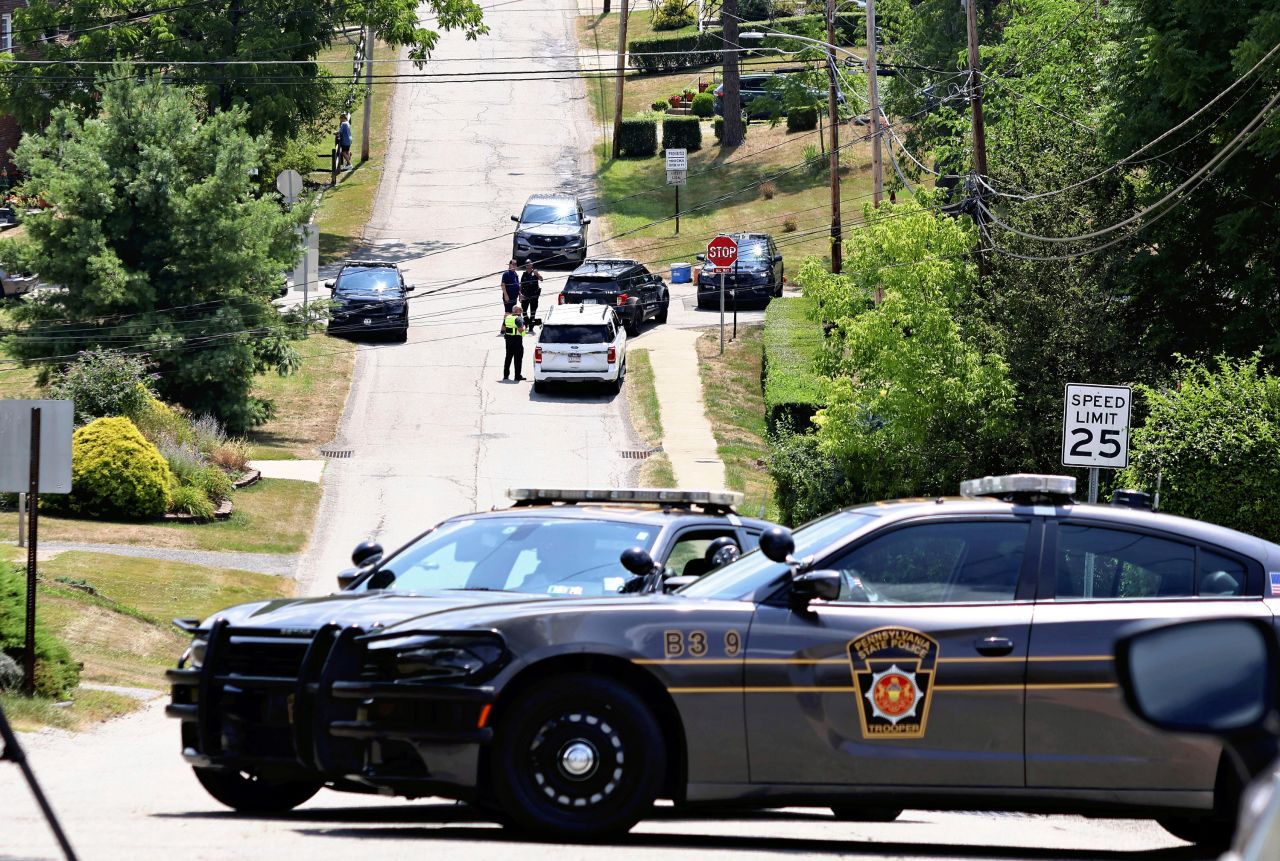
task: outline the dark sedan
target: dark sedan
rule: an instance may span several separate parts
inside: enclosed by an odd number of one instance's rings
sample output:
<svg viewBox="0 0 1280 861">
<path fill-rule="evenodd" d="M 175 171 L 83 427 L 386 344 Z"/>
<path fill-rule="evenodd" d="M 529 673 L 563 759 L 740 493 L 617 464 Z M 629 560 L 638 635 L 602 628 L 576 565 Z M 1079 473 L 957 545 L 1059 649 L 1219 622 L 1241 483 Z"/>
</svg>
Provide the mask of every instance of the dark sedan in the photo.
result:
<svg viewBox="0 0 1280 861">
<path fill-rule="evenodd" d="M 374 335 L 388 336 L 401 342 L 407 341 L 409 326 L 408 295 L 414 288 L 405 284 L 397 265 L 369 262 L 357 262 L 343 266 L 335 280 L 325 285 L 332 293 L 332 303 L 327 330 L 329 334 L 349 336 Z"/>
<path fill-rule="evenodd" d="M 725 305 L 727 309 L 767 305 L 771 299 L 782 295 L 785 276 L 785 268 L 783 258 L 771 236 L 762 233 L 729 234 L 738 244 L 738 260 L 733 270 L 723 275 L 725 294 Z M 716 309 L 720 308 L 721 275 L 716 273 L 711 264 L 704 262 L 698 271 L 697 288 L 697 308 L 702 309 Z M 705 261 L 705 255 L 699 253 L 698 260 Z"/>
</svg>

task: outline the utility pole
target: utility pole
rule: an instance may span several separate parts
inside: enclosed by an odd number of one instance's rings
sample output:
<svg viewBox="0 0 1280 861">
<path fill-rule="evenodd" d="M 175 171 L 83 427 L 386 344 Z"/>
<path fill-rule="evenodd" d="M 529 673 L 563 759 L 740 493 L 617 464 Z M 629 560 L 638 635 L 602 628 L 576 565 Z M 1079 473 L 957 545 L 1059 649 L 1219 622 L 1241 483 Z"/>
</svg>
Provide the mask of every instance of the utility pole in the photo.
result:
<svg viewBox="0 0 1280 861">
<path fill-rule="evenodd" d="M 966 9 L 969 69 L 969 90 L 972 115 L 972 127 L 975 169 L 980 179 L 985 179 L 987 175 L 987 168 L 985 134 L 982 106 L 980 78 L 980 66 L 976 9 L 977 0 L 962 0 Z"/>
<path fill-rule="evenodd" d="M 372 22 L 365 26 L 364 41 L 364 53 L 365 89 L 362 128 L 361 159 L 362 164 L 370 158 L 370 146 L 374 52 L 374 32 Z"/>
<path fill-rule="evenodd" d="M 840 191 L 838 127 L 839 129 L 837 75 L 835 49 L 835 0 L 826 0 L 827 34 L 827 60 L 829 79 L 828 103 L 830 136 L 829 156 L 831 203 L 831 272 L 838 275 L 842 270 L 841 196 Z"/>
<path fill-rule="evenodd" d="M 626 50 L 626 40 L 628 17 L 628 7 L 627 0 L 621 0 L 620 11 L 615 88 L 615 104 L 612 149 L 612 158 L 619 158 L 621 154 L 621 145 L 620 134 L 623 112 L 624 84 Z"/>
<path fill-rule="evenodd" d="M 872 206 L 879 208 L 883 195 L 883 165 L 881 145 L 881 113 L 879 104 L 877 70 L 877 42 L 875 16 L 875 0 L 866 0 L 867 49 L 866 68 L 868 77 L 869 105 L 872 133 L 871 145 L 873 189 Z"/>
<path fill-rule="evenodd" d="M 723 73 L 722 124 L 721 150 L 739 147 L 744 139 L 739 71 L 740 47 L 737 11 L 737 0 L 723 0 L 721 19 L 723 47 L 722 55 Z"/>
</svg>

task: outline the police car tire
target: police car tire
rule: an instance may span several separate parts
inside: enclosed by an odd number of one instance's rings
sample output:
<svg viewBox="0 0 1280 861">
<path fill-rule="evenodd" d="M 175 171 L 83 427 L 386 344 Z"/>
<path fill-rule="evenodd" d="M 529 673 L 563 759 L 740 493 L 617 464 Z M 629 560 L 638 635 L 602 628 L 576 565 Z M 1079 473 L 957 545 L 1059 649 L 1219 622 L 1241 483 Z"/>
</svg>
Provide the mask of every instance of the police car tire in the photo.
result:
<svg viewBox="0 0 1280 861">
<path fill-rule="evenodd" d="M 895 820 L 903 813 L 903 808 L 898 808 L 853 802 L 832 805 L 830 809 L 837 820 L 850 822 L 890 822 Z"/>
<path fill-rule="evenodd" d="M 543 681 L 505 706 L 495 728 L 491 765 L 491 784 L 495 801 L 505 815 L 503 825 L 547 838 L 597 839 L 625 833 L 649 812 L 662 785 L 666 760 L 664 737 L 658 722 L 642 698 L 626 686 L 604 677 L 576 672 Z M 595 753 L 594 766 L 584 775 L 572 777 L 562 766 L 564 751 L 579 744 Z"/>
<path fill-rule="evenodd" d="M 1234 833 L 1235 822 L 1216 818 L 1175 817 L 1158 818 L 1157 823 L 1173 836 L 1195 845 L 1216 850 L 1224 850 L 1230 846 Z"/>
<path fill-rule="evenodd" d="M 249 813 L 281 813 L 297 807 L 317 794 L 324 784 L 318 781 L 285 781 L 264 779 L 239 771 L 195 767 L 194 771 L 197 779 L 209 794 L 224 805 L 238 811 Z"/>
</svg>

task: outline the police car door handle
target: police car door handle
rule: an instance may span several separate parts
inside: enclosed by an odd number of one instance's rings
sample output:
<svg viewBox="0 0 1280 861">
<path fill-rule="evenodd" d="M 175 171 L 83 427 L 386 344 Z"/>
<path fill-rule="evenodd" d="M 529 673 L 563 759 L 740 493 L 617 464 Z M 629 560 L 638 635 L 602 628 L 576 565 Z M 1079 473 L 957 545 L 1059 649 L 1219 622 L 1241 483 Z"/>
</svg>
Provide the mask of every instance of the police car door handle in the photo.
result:
<svg viewBox="0 0 1280 861">
<path fill-rule="evenodd" d="M 993 657 L 1008 655 L 1015 648 L 1013 643 L 1009 638 L 995 636 L 991 636 L 976 641 L 974 645 L 976 650 L 984 656 Z"/>
</svg>

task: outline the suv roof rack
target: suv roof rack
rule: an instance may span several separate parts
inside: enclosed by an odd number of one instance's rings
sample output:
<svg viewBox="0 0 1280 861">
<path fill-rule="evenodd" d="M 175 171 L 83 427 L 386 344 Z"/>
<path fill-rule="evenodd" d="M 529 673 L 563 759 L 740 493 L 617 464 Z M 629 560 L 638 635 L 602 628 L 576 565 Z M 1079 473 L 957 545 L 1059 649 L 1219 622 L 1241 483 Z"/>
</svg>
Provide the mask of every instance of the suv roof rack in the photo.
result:
<svg viewBox="0 0 1280 861">
<path fill-rule="evenodd" d="M 660 506 L 664 508 L 689 508 L 697 506 L 709 512 L 734 513 L 734 507 L 742 503 L 744 494 L 728 491 L 686 490 L 666 488 L 537 488 L 508 488 L 507 494 L 514 502 L 516 507 L 557 504 L 606 503 Z"/>
<path fill-rule="evenodd" d="M 1069 476 L 1018 473 L 1004 476 L 991 476 L 963 481 L 960 486 L 960 495 L 968 497 L 989 497 L 1022 504 L 1045 503 L 1058 505 L 1074 503 L 1074 496 L 1076 489 L 1076 478 Z"/>
<path fill-rule="evenodd" d="M 349 260 L 344 263 L 342 269 L 353 266 L 368 267 L 373 267 L 396 268 L 399 264 L 389 261 L 361 260 Z"/>
</svg>

